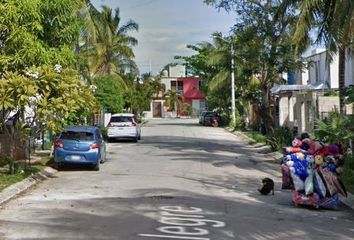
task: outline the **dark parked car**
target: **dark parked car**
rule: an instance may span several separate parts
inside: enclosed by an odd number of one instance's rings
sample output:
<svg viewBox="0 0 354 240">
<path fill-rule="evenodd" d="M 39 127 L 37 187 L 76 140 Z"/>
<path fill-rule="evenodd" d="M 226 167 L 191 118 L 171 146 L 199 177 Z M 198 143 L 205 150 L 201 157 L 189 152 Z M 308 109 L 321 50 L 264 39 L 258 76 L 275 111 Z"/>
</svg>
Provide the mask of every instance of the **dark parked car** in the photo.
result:
<svg viewBox="0 0 354 240">
<path fill-rule="evenodd" d="M 100 129 L 96 127 L 84 126 L 74 126 L 65 128 L 55 142 L 54 149 L 54 159 L 57 164 L 59 168 L 64 164 L 87 165 L 91 165 L 95 170 L 99 170 L 100 164 L 104 162 L 106 157 L 106 146 L 101 133 Z"/>
<path fill-rule="evenodd" d="M 206 126 L 210 126 L 213 125 L 213 119 L 216 118 L 219 123 L 219 116 L 216 112 L 212 111 L 203 111 L 200 115 L 199 120 L 199 124 Z"/>
</svg>

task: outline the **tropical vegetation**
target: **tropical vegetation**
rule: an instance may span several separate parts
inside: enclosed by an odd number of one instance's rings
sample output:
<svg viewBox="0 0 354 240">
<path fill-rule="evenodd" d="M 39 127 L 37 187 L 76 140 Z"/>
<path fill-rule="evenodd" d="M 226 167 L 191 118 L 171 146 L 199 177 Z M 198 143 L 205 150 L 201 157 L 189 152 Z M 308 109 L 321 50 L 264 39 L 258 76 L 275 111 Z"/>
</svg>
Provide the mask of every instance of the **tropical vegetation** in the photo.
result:
<svg viewBox="0 0 354 240">
<path fill-rule="evenodd" d="M 151 97 L 158 97 L 161 90 L 164 94 L 169 111 L 190 112 L 191 106 L 182 104 L 182 97 L 175 91 L 163 91 L 159 76 L 152 76 L 150 72 L 141 75 L 134 60 L 134 48 L 139 42 L 131 35 L 139 29 L 139 24 L 132 20 L 122 21 L 119 8 L 111 9 L 106 6 L 98 9 L 87 0 L 7 0 L 0 3 L 1 16 L 0 21 L 0 132 L 8 135 L 14 146 L 16 152 L 15 135 L 27 140 L 30 127 L 39 126 L 55 134 L 65 125 L 90 123 L 93 115 L 98 113 L 128 111 L 141 115 L 143 111 L 149 110 Z M 288 129 L 277 129 L 274 125 L 274 103 L 269 90 L 273 85 L 283 83 L 282 73 L 289 73 L 302 68 L 301 53 L 312 43 L 325 44 L 332 55 L 338 52 L 340 61 L 339 81 L 340 111 L 344 113 L 344 102 L 354 102 L 354 89 L 344 87 L 345 57 L 349 53 L 352 46 L 354 23 L 354 5 L 349 0 L 337 1 L 288 0 L 282 1 L 236 0 L 203 0 L 206 4 L 228 11 L 235 11 L 238 16 L 227 37 L 219 32 L 210 33 L 214 40 L 186 46 L 196 53 L 191 56 L 176 56 L 185 61 L 188 73 L 200 76 L 203 80 L 201 88 L 205 94 L 208 107 L 219 112 L 223 120 L 230 121 L 231 84 L 231 70 L 235 74 L 236 104 L 237 119 L 232 126 L 244 129 L 246 116 L 252 116 L 251 128 L 258 130 L 262 127 L 267 136 L 267 141 L 279 149 L 286 141 L 284 133 L 291 135 Z M 330 142 L 335 139 L 348 147 L 353 136 L 344 129 L 351 129 L 351 118 L 333 114 L 329 123 L 318 121 L 316 133 L 318 137 Z M 232 69 L 232 58 L 236 67 Z M 14 126 L 10 127 L 9 118 Z M 29 107 L 33 111 L 28 114 Z"/>
<path fill-rule="evenodd" d="M 231 70 L 235 75 L 235 92 L 237 115 L 236 123 L 232 123 L 237 127 L 243 127 L 245 116 L 250 114 L 251 110 L 255 113 L 254 126 L 258 128 L 263 125 L 269 133 L 274 125 L 274 110 L 270 90 L 274 84 L 285 82 L 281 77 L 281 73 L 294 71 L 302 67 L 296 56 L 291 37 L 295 30 L 297 15 L 296 9 L 291 5 L 287 6 L 277 1 L 234 1 L 206 0 L 205 2 L 218 8 L 223 8 L 229 11 L 237 11 L 238 17 L 228 37 L 217 32 L 212 34 L 214 40 L 210 43 L 205 42 L 188 47 L 198 52 L 192 57 L 177 57 L 184 59 L 188 67 L 201 76 L 204 81 L 203 89 L 207 96 L 208 106 L 216 109 L 221 112 L 228 112 L 231 99 Z M 235 61 L 235 69 L 231 69 L 231 58 Z"/>
<path fill-rule="evenodd" d="M 236 11 L 239 16 L 229 38 L 222 38 L 232 44 L 235 50 L 234 57 L 237 63 L 235 71 L 236 77 L 236 89 L 241 90 L 242 94 L 238 96 L 241 102 L 247 100 L 263 123 L 270 127 L 267 131 L 267 141 L 274 149 L 278 149 L 284 145 L 287 140 L 284 136 L 293 134 L 286 129 L 277 129 L 270 125 L 272 113 L 272 100 L 269 96 L 269 89 L 273 84 L 281 81 L 278 77 L 281 72 L 291 72 L 302 67 L 302 63 L 297 61 L 305 50 L 313 44 L 325 45 L 331 58 L 338 53 L 339 63 L 339 87 L 340 113 L 332 113 L 326 120 L 316 120 L 316 129 L 314 133 L 317 138 L 328 143 L 340 143 L 348 156 L 348 160 L 346 176 L 350 176 L 353 170 L 352 146 L 353 134 L 352 123 L 354 118 L 345 115 L 345 104 L 354 102 L 353 87 L 345 87 L 346 57 L 352 54 L 354 23 L 354 6 L 351 0 L 336 1 L 332 0 L 322 0 L 316 1 L 308 0 L 263 1 L 255 0 L 204 0 L 204 2 L 217 8 L 222 8 L 228 11 Z M 206 70 L 205 66 L 201 65 L 199 61 L 205 52 L 200 50 L 199 46 L 193 48 L 198 51 L 195 57 L 185 59 L 188 64 L 200 69 Z M 215 81 L 217 75 L 226 76 L 222 69 L 216 64 L 211 64 L 217 72 L 211 77 L 206 77 L 207 82 L 222 87 L 222 81 Z M 215 57 L 215 63 L 223 63 L 219 55 L 213 53 L 208 59 Z M 218 95 L 211 87 L 207 88 L 209 98 Z M 348 182 L 354 182 L 352 176 L 350 181 L 346 178 Z M 253 87 L 248 88 L 251 81 Z M 230 55 L 224 54 L 224 59 Z M 243 44 L 237 46 L 238 41 Z M 208 46 L 204 42 L 203 46 Z M 225 79 L 229 79 L 228 75 Z"/>
<path fill-rule="evenodd" d="M 57 134 L 65 125 L 90 123 L 93 115 L 103 111 L 118 112 L 128 106 L 133 111 L 139 113 L 145 110 L 148 106 L 147 100 L 153 95 L 156 88 L 149 84 L 135 84 L 139 72 L 134 61 L 134 55 L 132 47 L 137 44 L 137 40 L 129 35 L 129 31 L 138 31 L 138 24 L 131 20 L 123 24 L 118 9 L 113 10 L 105 6 L 98 10 L 89 1 L 75 0 L 44 0 L 22 1 L 8 0 L 0 3 L 0 9 L 3 13 L 0 19 L 0 114 L 0 131 L 9 138 L 10 155 L 5 158 L 10 159 L 10 168 L 14 169 L 13 160 L 18 149 L 23 141 L 28 140 L 29 136 L 37 133 L 30 129 L 48 131 L 53 135 Z M 132 99 L 137 95 L 140 99 Z"/>
</svg>

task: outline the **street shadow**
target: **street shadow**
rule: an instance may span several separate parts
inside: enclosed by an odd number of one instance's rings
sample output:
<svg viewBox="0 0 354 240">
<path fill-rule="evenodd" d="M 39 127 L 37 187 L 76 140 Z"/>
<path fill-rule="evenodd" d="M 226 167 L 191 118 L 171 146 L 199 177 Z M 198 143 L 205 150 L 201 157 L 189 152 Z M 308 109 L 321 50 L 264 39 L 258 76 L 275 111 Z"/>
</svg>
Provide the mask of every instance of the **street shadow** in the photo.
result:
<svg viewBox="0 0 354 240">
<path fill-rule="evenodd" d="M 245 195 L 235 194 L 233 198 L 217 197 L 213 195 L 197 194 L 193 192 L 166 188 L 132 189 L 132 197 L 127 198 L 111 197 L 88 198 L 80 200 L 65 199 L 61 200 L 51 199 L 49 193 L 46 200 L 33 202 L 30 207 L 18 206 L 26 215 L 31 214 L 33 218 L 9 218 L 0 220 L 1 227 L 0 236 L 6 239 L 24 239 L 28 240 L 41 239 L 100 239 L 139 240 L 151 239 L 138 234 L 162 234 L 155 229 L 168 225 L 158 222 L 161 218 L 161 206 L 177 206 L 187 208 L 194 207 L 201 208 L 202 212 L 198 213 L 204 219 L 224 222 L 226 226 L 218 228 L 212 227 L 212 222 L 198 228 L 208 229 L 207 239 L 227 240 L 242 239 L 246 240 L 273 239 L 285 240 L 296 239 L 320 239 L 347 239 L 352 239 L 354 218 L 351 212 L 326 211 L 297 208 L 287 204 L 281 203 L 275 198 L 253 194 Z M 332 217 L 338 219 L 334 229 L 332 221 L 323 221 Z M 49 210 L 44 206 L 49 204 L 54 206 Z"/>
<path fill-rule="evenodd" d="M 157 149 L 151 153 L 153 156 L 160 157 L 164 157 L 165 151 L 169 151 L 169 159 L 176 161 L 201 161 L 205 163 L 209 163 L 216 167 L 223 167 L 234 166 L 241 169 L 251 170 L 256 168 L 274 175 L 274 172 L 279 172 L 279 164 L 274 164 L 275 160 L 272 158 L 268 157 L 264 154 L 257 152 L 257 149 L 249 145 L 244 141 L 228 140 L 217 139 L 193 138 L 174 136 L 170 137 L 162 136 L 150 136 L 145 138 L 141 145 L 141 147 L 145 145 Z"/>
</svg>

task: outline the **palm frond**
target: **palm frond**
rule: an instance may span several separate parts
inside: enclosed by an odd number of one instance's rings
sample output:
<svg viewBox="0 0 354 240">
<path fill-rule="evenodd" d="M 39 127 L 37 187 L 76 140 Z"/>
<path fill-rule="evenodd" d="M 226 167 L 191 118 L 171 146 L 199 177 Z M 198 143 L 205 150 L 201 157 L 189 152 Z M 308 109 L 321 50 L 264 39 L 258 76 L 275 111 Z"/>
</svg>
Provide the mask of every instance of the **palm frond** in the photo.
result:
<svg viewBox="0 0 354 240">
<path fill-rule="evenodd" d="M 210 91 L 215 91 L 221 88 L 226 85 L 229 85 L 229 83 L 231 79 L 231 74 L 229 69 L 222 69 L 212 78 L 211 82 L 210 82 L 208 87 Z"/>
</svg>

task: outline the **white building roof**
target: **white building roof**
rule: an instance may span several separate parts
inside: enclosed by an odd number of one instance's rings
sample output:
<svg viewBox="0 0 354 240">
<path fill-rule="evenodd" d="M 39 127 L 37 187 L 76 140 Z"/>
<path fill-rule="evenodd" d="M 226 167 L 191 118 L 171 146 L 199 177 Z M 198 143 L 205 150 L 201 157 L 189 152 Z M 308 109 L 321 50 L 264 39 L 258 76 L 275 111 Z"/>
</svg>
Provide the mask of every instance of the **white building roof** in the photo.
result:
<svg viewBox="0 0 354 240">
<path fill-rule="evenodd" d="M 328 86 L 324 83 L 315 83 L 317 84 L 301 85 L 274 85 L 270 90 L 272 94 L 278 94 L 282 92 L 300 91 L 309 90 L 323 90 L 328 89 Z"/>
</svg>

